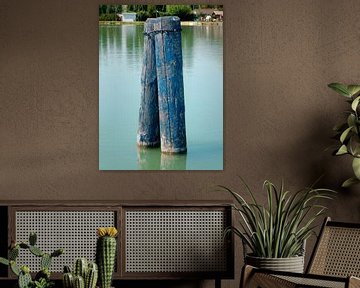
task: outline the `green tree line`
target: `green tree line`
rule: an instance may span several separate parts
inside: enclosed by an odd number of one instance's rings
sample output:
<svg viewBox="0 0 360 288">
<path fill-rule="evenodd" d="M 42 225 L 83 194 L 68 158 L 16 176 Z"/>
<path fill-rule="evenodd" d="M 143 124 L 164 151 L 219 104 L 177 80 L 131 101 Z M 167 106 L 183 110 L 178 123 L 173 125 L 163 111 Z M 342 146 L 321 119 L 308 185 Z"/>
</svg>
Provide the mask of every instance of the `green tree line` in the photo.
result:
<svg viewBox="0 0 360 288">
<path fill-rule="evenodd" d="M 121 13 L 123 12 L 122 5 L 99 5 L 99 20 L 102 21 L 115 21 L 116 19 L 116 14 Z"/>
<path fill-rule="evenodd" d="M 136 21 L 144 21 L 148 18 L 152 17 L 151 18 L 163 16 L 177 16 L 183 21 L 193 21 L 195 16 L 193 13 L 193 9 L 204 9 L 208 8 L 222 10 L 224 6 L 220 5 L 99 5 L 99 21 L 116 21 L 117 19 L 116 13 L 117 14 L 124 12 L 136 12 Z"/>
</svg>

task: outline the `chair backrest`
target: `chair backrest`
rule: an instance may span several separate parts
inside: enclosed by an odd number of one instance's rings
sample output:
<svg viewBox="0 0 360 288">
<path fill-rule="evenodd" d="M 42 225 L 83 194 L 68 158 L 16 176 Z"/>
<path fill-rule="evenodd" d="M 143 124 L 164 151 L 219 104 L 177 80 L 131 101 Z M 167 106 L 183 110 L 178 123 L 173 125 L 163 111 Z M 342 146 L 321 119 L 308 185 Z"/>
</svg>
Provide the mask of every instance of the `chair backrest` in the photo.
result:
<svg viewBox="0 0 360 288">
<path fill-rule="evenodd" d="M 321 230 L 320 235 L 316 244 L 307 269 L 307 273 L 322 275 L 337 276 L 353 276 L 360 277 L 360 224 L 351 223 L 335 222 L 328 218 L 326 218 Z"/>
</svg>

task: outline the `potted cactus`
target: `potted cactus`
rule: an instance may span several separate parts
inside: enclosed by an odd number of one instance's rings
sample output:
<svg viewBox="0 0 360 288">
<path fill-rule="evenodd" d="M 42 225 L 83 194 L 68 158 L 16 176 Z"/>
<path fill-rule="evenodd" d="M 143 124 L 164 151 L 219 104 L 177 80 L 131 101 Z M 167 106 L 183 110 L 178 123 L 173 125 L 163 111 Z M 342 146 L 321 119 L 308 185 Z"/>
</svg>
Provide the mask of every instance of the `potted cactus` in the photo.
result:
<svg viewBox="0 0 360 288">
<path fill-rule="evenodd" d="M 64 267 L 63 280 L 63 288 L 95 288 L 97 283 L 98 275 L 98 268 L 96 263 L 91 262 L 89 263 L 86 258 L 79 258 L 75 260 L 73 272 L 72 273 L 70 267 L 66 266 Z"/>
<path fill-rule="evenodd" d="M 20 243 L 12 242 L 8 252 L 8 259 L 0 257 L 0 263 L 6 265 L 10 266 L 11 271 L 18 277 L 18 288 L 48 288 L 53 286 L 54 284 L 50 279 L 51 274 L 49 269 L 53 258 L 59 256 L 63 254 L 63 249 L 58 249 L 51 253 L 47 253 L 43 252 L 40 248 L 36 246 L 37 238 L 36 233 L 30 233 L 29 239 L 29 243 L 19 242 Z M 31 276 L 29 267 L 25 265 L 19 266 L 16 262 L 20 249 L 25 249 L 34 255 L 40 258 L 40 263 L 41 269 L 35 276 L 34 281 Z"/>
<path fill-rule="evenodd" d="M 101 227 L 97 229 L 97 237 L 98 235 L 96 250 L 96 259 L 99 270 L 99 288 L 111 288 L 112 277 L 114 269 L 116 254 L 116 245 L 117 247 L 116 237 L 118 233 L 117 229 L 114 227 Z"/>
</svg>

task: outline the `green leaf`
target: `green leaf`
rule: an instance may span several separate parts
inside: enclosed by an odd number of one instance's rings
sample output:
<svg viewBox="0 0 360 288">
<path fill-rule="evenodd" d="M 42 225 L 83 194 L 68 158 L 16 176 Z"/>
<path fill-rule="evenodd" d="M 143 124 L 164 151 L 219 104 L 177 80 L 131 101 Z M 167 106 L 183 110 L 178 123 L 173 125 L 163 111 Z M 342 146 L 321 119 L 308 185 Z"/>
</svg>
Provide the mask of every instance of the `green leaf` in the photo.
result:
<svg viewBox="0 0 360 288">
<path fill-rule="evenodd" d="M 350 137 L 349 144 L 348 142 L 349 149 L 351 153 L 354 157 L 360 157 L 360 139 L 358 135 L 353 135 Z"/>
<path fill-rule="evenodd" d="M 340 83 L 330 83 L 332 84 L 328 84 L 328 87 L 332 89 L 341 95 L 349 98 L 351 97 L 351 95 L 347 88 L 347 86 Z"/>
<path fill-rule="evenodd" d="M 353 96 L 360 92 L 360 85 L 352 84 L 354 85 L 349 85 L 348 84 L 347 89 L 351 96 Z"/>
<path fill-rule="evenodd" d="M 9 260 L 16 260 L 16 258 L 17 258 L 19 254 L 19 250 L 18 246 L 15 246 L 15 247 L 9 250 L 8 253 Z"/>
<path fill-rule="evenodd" d="M 41 251 L 40 248 L 39 248 L 36 246 L 31 246 L 30 245 L 29 250 L 33 255 L 40 257 L 44 255 L 44 252 Z"/>
<path fill-rule="evenodd" d="M 343 155 L 348 153 L 348 149 L 347 149 L 346 145 L 342 145 L 338 150 L 336 153 L 336 155 Z"/>
<path fill-rule="evenodd" d="M 356 124 L 356 116 L 352 113 L 350 114 L 349 115 L 347 119 L 347 123 L 349 127 L 351 126 L 355 126 Z"/>
<path fill-rule="evenodd" d="M 341 134 L 340 139 L 341 143 L 345 143 L 344 142 L 346 139 L 350 131 L 352 130 L 353 126 L 352 126 L 350 127 L 349 127 Z"/>
<path fill-rule="evenodd" d="M 348 179 L 342 183 L 342 187 L 347 188 L 353 185 L 358 184 L 360 183 L 360 180 L 355 177 L 353 177 Z"/>
<path fill-rule="evenodd" d="M 356 111 L 358 105 L 360 100 L 360 96 L 356 97 L 353 101 L 351 105 L 352 110 L 355 111 Z"/>
<path fill-rule="evenodd" d="M 360 180 L 360 158 L 356 158 L 356 156 L 353 160 L 352 165 L 353 170 L 355 175 L 357 178 L 358 179 Z"/>
<path fill-rule="evenodd" d="M 41 264 L 41 269 L 45 269 L 46 267 L 48 270 L 51 264 L 52 256 L 51 258 L 50 254 L 44 253 L 42 257 L 41 256 L 41 261 L 40 266 Z"/>
<path fill-rule="evenodd" d="M 2 257 L 0 257 L 0 263 L 5 265 L 9 265 L 9 260 Z"/>
<path fill-rule="evenodd" d="M 20 268 L 17 266 L 15 261 L 10 261 L 10 267 L 12 271 L 15 275 L 19 276 L 20 272 L 21 272 Z"/>
<path fill-rule="evenodd" d="M 30 274 L 28 273 L 22 272 L 21 270 L 21 273 L 19 275 L 18 282 L 18 286 L 23 288 L 24 287 L 32 287 L 32 279 Z"/>
</svg>

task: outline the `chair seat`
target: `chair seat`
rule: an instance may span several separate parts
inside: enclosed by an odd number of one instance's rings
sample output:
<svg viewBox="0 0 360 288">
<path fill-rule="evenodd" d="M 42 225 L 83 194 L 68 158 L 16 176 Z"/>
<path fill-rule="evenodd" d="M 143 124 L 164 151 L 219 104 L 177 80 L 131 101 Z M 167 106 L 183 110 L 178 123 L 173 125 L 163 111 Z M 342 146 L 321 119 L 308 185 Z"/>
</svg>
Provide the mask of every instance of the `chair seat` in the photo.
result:
<svg viewBox="0 0 360 288">
<path fill-rule="evenodd" d="M 337 288 L 351 288 L 360 287 L 360 251 L 359 247 L 360 239 L 360 223 L 355 223 L 333 222 L 330 218 L 326 218 L 323 225 L 308 266 L 307 273 L 303 274 L 299 273 L 281 272 L 255 268 L 247 264 L 243 270 L 242 280 L 241 284 L 243 288 L 252 287 L 256 288 L 291 287 L 314 287 Z"/>
<path fill-rule="evenodd" d="M 270 288 L 274 287 L 291 288 L 317 287 L 328 288 L 339 288 L 356 287 L 360 287 L 360 279 L 356 277 L 339 277 L 329 276 L 310 274 L 303 274 L 288 272 L 273 271 L 264 269 L 260 269 L 253 267 L 247 264 L 244 268 L 243 272 L 246 278 L 245 282 L 243 287 L 254 288 Z M 352 285 L 348 286 L 350 282 Z"/>
<path fill-rule="evenodd" d="M 339 281 L 334 280 L 336 279 L 320 279 L 315 277 L 311 278 L 307 277 L 310 275 L 305 275 L 305 278 L 293 276 L 284 276 L 278 275 L 277 277 L 293 283 L 296 284 L 296 287 L 302 287 L 304 286 L 309 287 L 307 286 L 316 287 L 337 288 L 345 288 L 347 279 L 345 278 L 344 278 Z"/>
</svg>

